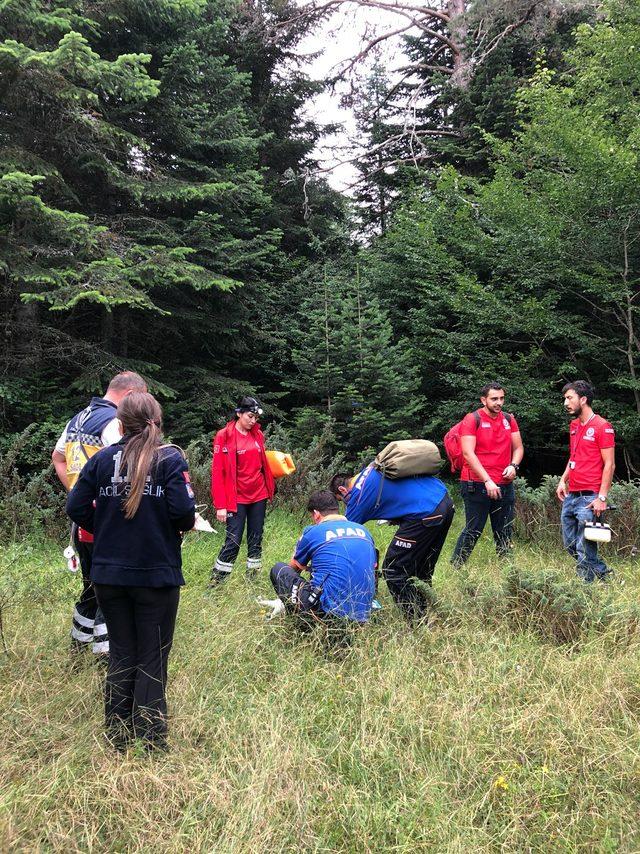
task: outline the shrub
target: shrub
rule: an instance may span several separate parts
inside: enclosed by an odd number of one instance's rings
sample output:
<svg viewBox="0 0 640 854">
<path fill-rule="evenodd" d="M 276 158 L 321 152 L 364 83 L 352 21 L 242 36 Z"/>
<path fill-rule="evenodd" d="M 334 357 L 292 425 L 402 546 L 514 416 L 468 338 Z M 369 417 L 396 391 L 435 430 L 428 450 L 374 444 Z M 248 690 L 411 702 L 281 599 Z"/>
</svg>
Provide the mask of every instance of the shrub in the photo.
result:
<svg viewBox="0 0 640 854">
<path fill-rule="evenodd" d="M 65 495 L 59 484 L 51 465 L 36 474 L 25 475 L 21 473 L 19 463 L 23 449 L 27 446 L 37 425 L 31 425 L 17 436 L 0 457 L 0 539 L 4 541 L 19 539 L 30 533 L 43 533 L 49 536 L 61 537 L 68 531 L 68 520 L 64 511 Z"/>
<path fill-rule="evenodd" d="M 636 635 L 640 626 L 640 610 L 636 605 L 620 607 L 609 594 L 603 600 L 601 588 L 579 582 L 575 579 L 567 580 L 555 573 L 512 568 L 508 574 L 503 587 L 507 619 L 516 629 L 531 628 L 541 637 L 558 644 L 572 644 L 591 631 L 601 632 L 613 628 L 619 629 L 626 638 Z"/>
<path fill-rule="evenodd" d="M 333 475 L 346 469 L 351 470 L 352 466 L 346 464 L 344 453 L 333 454 L 331 449 L 334 441 L 332 426 L 328 423 L 317 438 L 313 439 L 306 448 L 295 447 L 291 433 L 281 425 L 270 426 L 267 430 L 265 438 L 268 447 L 291 454 L 297 469 L 292 475 L 280 479 L 277 483 L 277 491 L 274 505 L 288 508 L 295 512 L 304 508 L 309 495 L 315 490 L 327 488 L 329 482 Z"/>
<path fill-rule="evenodd" d="M 198 503 L 211 505 L 210 488 L 210 483 L 212 448 L 212 440 L 211 435 L 206 435 L 192 441 L 185 450 L 186 457 L 188 461 L 191 481 Z"/>
<path fill-rule="evenodd" d="M 561 538 L 560 527 L 560 505 L 555 493 L 560 478 L 546 475 L 538 488 L 529 487 L 521 478 L 516 481 L 516 508 L 515 531 L 517 537 L 527 542 L 541 542 L 545 544 L 551 541 L 559 542 Z M 614 536 L 611 544 L 605 548 L 614 549 L 616 553 L 629 557 L 637 557 L 640 547 L 640 480 L 616 482 L 612 485 L 609 496 L 611 503 L 616 509 L 606 516 L 614 531 Z"/>
</svg>

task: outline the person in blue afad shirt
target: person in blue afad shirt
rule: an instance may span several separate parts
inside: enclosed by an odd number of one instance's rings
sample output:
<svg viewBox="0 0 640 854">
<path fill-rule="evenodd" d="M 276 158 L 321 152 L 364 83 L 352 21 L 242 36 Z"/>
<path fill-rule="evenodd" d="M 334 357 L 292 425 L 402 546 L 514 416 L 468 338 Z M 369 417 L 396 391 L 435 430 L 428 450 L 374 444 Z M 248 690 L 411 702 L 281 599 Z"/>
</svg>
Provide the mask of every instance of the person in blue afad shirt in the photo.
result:
<svg viewBox="0 0 640 854">
<path fill-rule="evenodd" d="M 310 495 L 307 507 L 312 516 L 314 524 L 305 528 L 297 544 L 291 563 L 278 563 L 271 569 L 270 578 L 279 599 L 261 601 L 274 607 L 272 617 L 282 612 L 311 614 L 320 619 L 330 616 L 358 623 L 365 623 L 369 618 L 375 593 L 376 550 L 370 533 L 362 525 L 348 523 L 345 517 L 339 514 L 339 504 L 334 495 L 325 489 Z M 303 579 L 301 572 L 310 569 L 311 580 Z"/>
<path fill-rule="evenodd" d="M 426 614 L 428 605 L 425 595 L 413 581 L 417 579 L 431 585 L 435 567 L 454 516 L 454 506 L 445 486 L 437 477 L 424 475 L 395 479 L 386 478 L 370 463 L 355 478 L 341 474 L 333 477 L 330 487 L 331 493 L 345 501 L 347 521 L 364 523 L 370 520 L 386 520 L 399 524 L 383 561 L 382 574 L 394 599 L 409 620 L 419 619 Z"/>
<path fill-rule="evenodd" d="M 149 393 L 132 392 L 121 401 L 116 414 L 124 437 L 116 444 L 98 451 L 83 467 L 78 480 L 67 498 L 67 512 L 73 521 L 95 535 L 90 576 L 111 638 L 105 690 L 105 714 L 107 737 L 116 749 L 124 750 L 133 739 L 140 739 L 146 749 L 166 749 L 167 715 L 165 692 L 168 662 L 178 607 L 180 586 L 184 584 L 181 566 L 181 533 L 194 528 L 195 504 L 186 461 L 178 448 L 162 443 L 162 409 Z"/>
</svg>

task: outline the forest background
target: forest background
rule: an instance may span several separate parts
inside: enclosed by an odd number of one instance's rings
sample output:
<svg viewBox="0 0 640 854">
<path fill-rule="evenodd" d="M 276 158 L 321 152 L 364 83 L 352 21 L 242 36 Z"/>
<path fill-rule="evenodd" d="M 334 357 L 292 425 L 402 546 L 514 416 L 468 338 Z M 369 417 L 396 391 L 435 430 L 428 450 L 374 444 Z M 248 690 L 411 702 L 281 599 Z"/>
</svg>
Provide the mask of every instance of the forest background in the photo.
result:
<svg viewBox="0 0 640 854">
<path fill-rule="evenodd" d="M 340 3 L 300 6 L 284 0 L 213 2 L 203 0 L 107 0 L 101 3 L 6 0 L 0 4 L 0 283 L 2 305 L 1 444 L 5 468 L 19 453 L 21 475 L 42 471 L 64 422 L 119 369 L 138 369 L 165 406 L 167 432 L 181 445 L 200 442 L 203 451 L 240 393 L 254 392 L 263 402 L 283 450 L 306 448 L 321 436 L 327 456 L 339 450 L 352 460 L 389 439 L 419 435 L 438 438 L 475 403 L 485 380 L 501 379 L 527 444 L 525 475 L 558 471 L 566 456 L 566 422 L 559 393 L 564 381 L 584 376 L 597 386 L 597 408 L 617 426 L 620 474 L 631 478 L 640 471 L 639 286 L 640 4 L 636 2 L 450 0 L 425 12 L 399 39 L 398 74 L 376 59 L 371 42 L 352 63 L 349 102 L 358 122 L 357 182 L 348 194 L 333 190 L 317 165 L 317 145 L 325 129 L 308 117 L 308 100 L 336 81 L 307 79 L 300 44 Z"/>
<path fill-rule="evenodd" d="M 489 378 L 503 381 L 526 442 L 525 474 L 533 484 L 566 461 L 567 426 L 559 391 L 566 380 L 587 376 L 598 387 L 597 409 L 617 427 L 619 477 L 635 478 L 640 468 L 639 289 L 640 2 L 579 0 L 354 0 L 396 35 L 377 43 L 373 31 L 333 75 L 358 123 L 354 158 L 357 183 L 345 194 L 332 189 L 317 159 L 324 130 L 310 118 L 309 102 L 335 80 L 308 80 L 303 46 L 326 25 L 341 0 L 242 0 L 0 0 L 0 543 L 0 850 L 85 852 L 420 851 L 639 852 L 640 706 L 638 540 L 640 509 L 638 481 L 614 484 L 613 584 L 585 586 L 559 544 L 557 502 L 550 477 L 535 490 L 519 485 L 517 549 L 504 565 L 485 535 L 463 571 L 446 563 L 463 521 L 458 511 L 436 575 L 428 624 L 409 630 L 381 584 L 382 614 L 345 651 L 332 654 L 321 635 L 300 636 L 287 621 L 266 622 L 254 599 L 271 591 L 266 568 L 291 554 L 304 519 L 302 499 L 337 466 L 356 463 L 391 437 L 441 435 L 477 402 L 478 388 Z M 294 451 L 299 472 L 283 480 L 265 538 L 264 571 L 254 583 L 237 570 L 218 600 L 203 594 L 220 539 L 194 532 L 184 544 L 185 587 L 170 664 L 171 754 L 153 759 L 115 756 L 100 739 L 104 673 L 68 656 L 69 619 L 79 583 L 60 554 L 69 532 L 49 454 L 66 420 L 123 367 L 141 371 L 165 408 L 167 433 L 186 448 L 199 501 L 206 501 L 212 437 L 240 393 L 253 392 L 264 401 L 270 446 Z M 381 553 L 392 529 L 372 526 Z"/>
</svg>

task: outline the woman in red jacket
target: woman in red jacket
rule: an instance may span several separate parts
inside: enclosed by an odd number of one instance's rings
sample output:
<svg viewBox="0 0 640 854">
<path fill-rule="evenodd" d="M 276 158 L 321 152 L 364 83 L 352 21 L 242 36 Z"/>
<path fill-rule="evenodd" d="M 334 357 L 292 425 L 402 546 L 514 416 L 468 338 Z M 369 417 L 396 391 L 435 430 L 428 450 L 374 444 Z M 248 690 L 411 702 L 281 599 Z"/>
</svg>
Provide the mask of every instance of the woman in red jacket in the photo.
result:
<svg viewBox="0 0 640 854">
<path fill-rule="evenodd" d="M 215 586 L 228 578 L 238 554 L 246 521 L 247 529 L 247 575 L 255 575 L 261 566 L 262 538 L 267 500 L 272 499 L 274 492 L 274 479 L 268 464 L 265 452 L 264 439 L 258 420 L 263 411 L 255 397 L 242 397 L 235 410 L 235 418 L 215 435 L 213 449 L 211 491 L 218 521 L 226 525 L 226 539 L 214 566 L 209 587 Z"/>
</svg>

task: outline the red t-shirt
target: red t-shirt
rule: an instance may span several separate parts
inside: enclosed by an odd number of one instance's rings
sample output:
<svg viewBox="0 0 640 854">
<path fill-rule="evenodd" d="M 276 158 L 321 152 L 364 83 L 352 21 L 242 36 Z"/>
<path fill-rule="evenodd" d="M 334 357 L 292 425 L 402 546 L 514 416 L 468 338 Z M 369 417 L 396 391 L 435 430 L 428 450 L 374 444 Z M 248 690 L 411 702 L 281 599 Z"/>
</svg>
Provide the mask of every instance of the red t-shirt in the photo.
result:
<svg viewBox="0 0 640 854">
<path fill-rule="evenodd" d="M 511 435 L 519 432 L 519 428 L 514 417 L 509 418 L 505 412 L 493 418 L 481 409 L 477 411 L 480 418 L 479 423 L 476 427 L 475 413 L 470 413 L 461 421 L 460 436 L 476 436 L 476 442 L 475 453 L 489 476 L 497 485 L 506 484 L 510 482 L 504 479 L 502 473 L 511 462 L 512 454 Z M 461 481 L 469 481 L 482 482 L 482 480 L 465 462 L 461 471 Z"/>
<path fill-rule="evenodd" d="M 600 416 L 595 414 L 583 425 L 578 418 L 570 422 L 570 466 L 568 480 L 569 491 L 573 492 L 589 490 L 598 493 L 600 489 L 604 464 L 601 453 L 601 449 L 615 447 L 615 434 L 611 424 Z"/>
<path fill-rule="evenodd" d="M 265 478 L 262 469 L 262 458 L 259 442 L 250 434 L 243 434 L 236 429 L 236 479 L 237 503 L 249 504 L 268 498 Z"/>
</svg>

